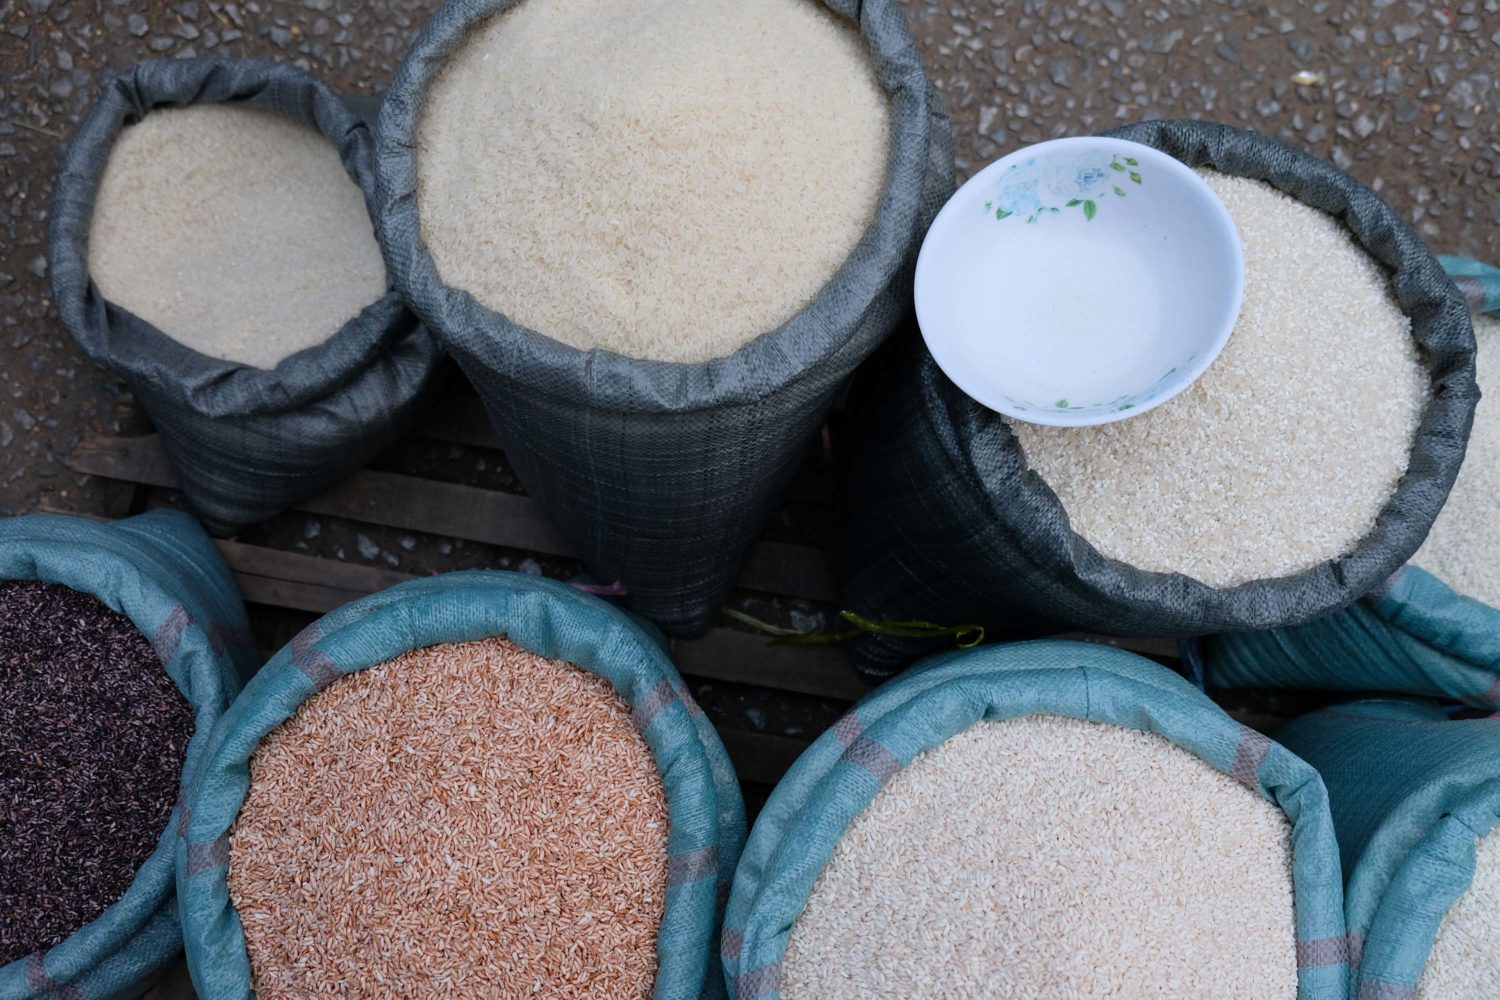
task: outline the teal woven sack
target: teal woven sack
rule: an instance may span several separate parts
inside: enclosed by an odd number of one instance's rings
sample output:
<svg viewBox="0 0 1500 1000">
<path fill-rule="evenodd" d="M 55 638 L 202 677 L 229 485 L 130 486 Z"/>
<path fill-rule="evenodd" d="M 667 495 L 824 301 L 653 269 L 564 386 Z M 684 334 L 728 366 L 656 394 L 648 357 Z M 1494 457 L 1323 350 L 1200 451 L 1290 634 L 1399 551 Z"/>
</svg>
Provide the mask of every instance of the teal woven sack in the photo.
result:
<svg viewBox="0 0 1500 1000">
<path fill-rule="evenodd" d="M 563 660 L 608 680 L 625 701 L 654 756 L 665 782 L 670 826 L 667 904 L 657 942 L 656 1000 L 694 1000 L 722 995 L 722 978 L 714 948 L 722 899 L 744 840 L 745 814 L 734 772 L 719 739 L 686 690 L 657 633 L 599 599 L 560 583 L 511 572 L 467 571 L 417 580 L 350 603 L 309 626 L 263 667 L 218 726 L 200 784 L 189 791 L 190 816 L 177 849 L 177 872 L 189 969 L 198 994 L 206 1000 L 244 1000 L 254 995 L 242 924 L 228 894 L 229 832 L 248 794 L 250 759 L 262 740 L 313 695 L 336 680 L 420 647 L 503 636 L 539 656 Z"/>
<path fill-rule="evenodd" d="M 777 1000 L 781 995 L 782 962 L 792 930 L 820 874 L 850 823 L 897 772 L 917 756 L 978 722 L 1047 713 L 1157 733 L 1278 803 L 1292 822 L 1299 996 L 1303 1000 L 1345 997 L 1348 972 L 1337 849 L 1325 791 L 1315 771 L 1266 737 L 1237 723 L 1185 680 L 1158 664 L 1122 650 L 1081 643 L 1051 640 L 952 652 L 934 657 L 868 696 L 801 756 L 772 793 L 752 832 L 733 885 L 722 942 L 726 978 L 734 1000 Z M 1006 956 L 996 956 L 997 975 L 1002 973 Z"/>
<path fill-rule="evenodd" d="M 90 594 L 129 619 L 153 645 L 167 672 L 194 710 L 195 730 L 187 749 L 183 780 L 186 786 L 206 754 L 210 731 L 239 688 L 239 675 L 253 670 L 254 657 L 245 610 L 226 565 L 201 527 L 187 514 L 163 509 L 109 525 L 69 517 L 36 515 L 0 520 L 0 580 L 43 580 Z M 52 948 L 0 967 L 0 1000 L 54 997 L 81 1000 L 137 996 L 183 947 L 173 884 L 174 828 L 179 812 L 175 810 L 155 850 L 139 869 L 125 894 L 95 919 Z"/>
<path fill-rule="evenodd" d="M 1422 569 L 1409 565 L 1397 573 L 1385 588 L 1336 615 L 1291 628 L 1211 637 L 1203 641 L 1202 654 L 1207 683 L 1221 687 L 1281 687 L 1362 692 L 1393 692 L 1456 699 L 1477 707 L 1500 708 L 1500 610 L 1462 595 Z"/>
<path fill-rule="evenodd" d="M 1470 884 L 1475 872 L 1476 840 L 1500 826 L 1500 720 L 1451 720 L 1431 703 L 1379 699 L 1337 707 L 1297 719 L 1277 732 L 1278 740 L 1319 769 L 1326 783 L 1346 876 L 1346 912 L 1354 970 L 1352 996 L 1362 1000 L 1413 1000 L 1442 918 Z M 1493 991 L 1471 994 L 1500 996 L 1500 982 Z"/>
</svg>

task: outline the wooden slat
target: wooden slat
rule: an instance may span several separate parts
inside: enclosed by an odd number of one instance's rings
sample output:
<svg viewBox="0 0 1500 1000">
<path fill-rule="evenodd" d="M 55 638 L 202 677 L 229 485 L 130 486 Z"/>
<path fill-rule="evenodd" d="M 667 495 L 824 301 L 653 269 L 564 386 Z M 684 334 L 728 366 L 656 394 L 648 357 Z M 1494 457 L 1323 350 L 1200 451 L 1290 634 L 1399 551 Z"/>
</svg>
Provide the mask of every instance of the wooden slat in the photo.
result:
<svg viewBox="0 0 1500 1000">
<path fill-rule="evenodd" d="M 156 486 L 176 488 L 177 482 L 175 472 L 157 434 L 115 437 L 90 437 L 80 441 L 69 458 L 69 466 L 76 472 Z"/>
<path fill-rule="evenodd" d="M 570 556 L 569 549 L 537 505 L 527 497 L 396 474 L 368 471 L 361 472 L 328 491 L 297 505 L 297 510 L 443 536 L 460 538 L 551 555 Z"/>
<path fill-rule="evenodd" d="M 295 506 L 298 511 L 482 542 L 558 556 L 571 555 L 553 527 L 532 500 L 516 495 L 392 473 L 365 470 L 356 473 L 339 485 Z M 74 471 L 140 482 L 164 488 L 177 488 L 177 478 L 158 436 L 134 438 L 90 438 L 79 443 L 69 461 Z"/>
<path fill-rule="evenodd" d="M 870 688 L 859 680 L 842 649 L 832 646 L 777 645 L 762 636 L 726 629 L 716 629 L 699 639 L 674 641 L 672 656 L 680 671 L 690 675 L 765 687 L 842 701 L 855 701 L 867 694 Z"/>
<path fill-rule="evenodd" d="M 286 580 L 237 572 L 232 575 L 244 602 L 311 613 L 319 616 L 362 597 L 362 593 L 344 590 L 336 587 Z"/>
<path fill-rule="evenodd" d="M 571 552 L 537 504 L 524 496 L 366 469 L 324 493 L 296 505 L 299 511 L 474 541 L 549 555 L 571 557 Z M 748 553 L 739 583 L 747 589 L 829 602 L 838 600 L 831 553 L 782 543 L 759 542 Z M 90 438 L 79 443 L 69 461 L 74 471 L 176 489 L 177 479 L 158 437 L 153 435 L 128 438 Z"/>
<path fill-rule="evenodd" d="M 699 639 L 679 639 L 673 641 L 672 656 L 680 671 L 688 676 L 766 687 L 841 701 L 855 701 L 868 691 L 854 673 L 842 651 L 836 647 L 772 644 L 767 638 L 729 629 L 716 629 Z M 412 574 L 222 540 L 217 543 L 247 602 L 323 614 L 369 593 L 417 578 Z"/>
<path fill-rule="evenodd" d="M 361 596 L 416 579 L 416 575 L 396 570 L 318 557 L 226 540 L 216 540 L 217 545 L 231 569 L 238 573 L 331 587 Z M 303 609 L 325 611 L 333 608 Z"/>
</svg>

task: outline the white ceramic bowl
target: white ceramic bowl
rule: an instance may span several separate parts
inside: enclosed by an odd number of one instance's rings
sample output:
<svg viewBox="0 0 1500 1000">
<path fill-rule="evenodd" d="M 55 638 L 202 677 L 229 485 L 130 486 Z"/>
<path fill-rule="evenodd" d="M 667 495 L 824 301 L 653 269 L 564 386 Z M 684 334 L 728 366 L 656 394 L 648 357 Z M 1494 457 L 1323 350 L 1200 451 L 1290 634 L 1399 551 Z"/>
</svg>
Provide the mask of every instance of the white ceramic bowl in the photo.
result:
<svg viewBox="0 0 1500 1000">
<path fill-rule="evenodd" d="M 1114 138 L 1080 137 L 1054 140 L 1023 148 L 988 166 L 960 188 L 942 209 L 925 238 L 915 273 L 915 304 L 924 340 L 940 367 L 965 393 L 991 409 L 1027 422 L 1066 426 L 1102 424 L 1144 412 L 1180 393 L 1206 370 L 1227 342 L 1240 311 L 1244 279 L 1243 249 L 1238 233 L 1222 201 L 1190 167 L 1150 147 Z"/>
</svg>

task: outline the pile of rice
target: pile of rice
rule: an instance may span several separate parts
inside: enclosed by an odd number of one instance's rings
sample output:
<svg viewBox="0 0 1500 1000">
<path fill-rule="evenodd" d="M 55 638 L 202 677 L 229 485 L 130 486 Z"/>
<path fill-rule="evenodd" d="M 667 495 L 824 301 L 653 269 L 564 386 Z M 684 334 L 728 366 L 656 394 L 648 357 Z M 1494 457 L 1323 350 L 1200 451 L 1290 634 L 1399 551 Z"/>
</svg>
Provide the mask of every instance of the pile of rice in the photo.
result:
<svg viewBox="0 0 1500 1000">
<path fill-rule="evenodd" d="M 1441 924 L 1417 990 L 1417 1000 L 1493 1000 L 1500 995 L 1500 833 L 1492 833 L 1478 840 L 1475 876 L 1469 888 L 1449 910 Z"/>
<path fill-rule="evenodd" d="M 57 946 L 100 917 L 133 887 L 139 870 L 158 849 L 179 794 L 188 747 L 195 728 L 194 708 L 165 669 L 151 642 L 131 620 L 94 595 L 52 582 L 0 579 L 0 968 Z M 79 997 L 76 985 L 49 995 Z M 108 932 L 93 928 L 90 937 Z"/>
<path fill-rule="evenodd" d="M 1029 465 L 1054 490 L 1069 516 L 1071 527 L 1102 554 L 1145 570 L 1182 573 L 1217 588 L 1294 574 L 1352 551 L 1369 532 L 1403 476 L 1431 384 L 1384 270 L 1361 248 L 1339 221 L 1258 181 L 1201 171 L 1228 207 L 1244 243 L 1246 285 L 1242 313 L 1221 356 L 1192 387 L 1152 411 L 1102 427 L 1066 428 L 1011 422 Z"/>
<path fill-rule="evenodd" d="M 1463 594 L 1500 608 L 1500 518 L 1497 514 L 1497 499 L 1500 495 L 1500 405 L 1493 401 L 1500 393 L 1500 377 L 1488 365 L 1500 362 L 1500 319 L 1481 317 L 1474 322 L 1479 350 L 1478 378 L 1482 397 L 1477 409 L 1464 463 L 1447 502 L 1424 544 L 1412 561 Z"/>
<path fill-rule="evenodd" d="M 982 722 L 919 756 L 894 777 L 847 829 L 793 928 L 784 963 L 781 995 L 787 1000 L 836 1000 L 873 997 L 976 998 L 1223 996 L 1230 983 L 1237 998 L 1295 998 L 1297 978 L 1290 822 L 1276 805 L 1156 734 L 1053 716 L 1032 716 L 1000 722 Z"/>
<path fill-rule="evenodd" d="M 424 648 L 339 680 L 312 698 L 263 742 L 252 759 L 250 791 L 232 831 L 228 882 L 231 900 L 243 922 L 255 993 L 264 1000 L 318 996 L 386 998 L 589 997 L 651 997 L 656 969 L 656 938 L 665 905 L 668 821 L 664 786 L 649 748 L 633 726 L 630 711 L 606 681 L 569 664 L 548 660 L 498 638 Z"/>
<path fill-rule="evenodd" d="M 603 348 L 636 358 L 693 363 L 724 356 L 802 310 L 843 264 L 874 217 L 885 177 L 890 110 L 863 41 L 851 23 L 810 0 L 527 0 L 476 28 L 433 82 L 418 129 L 418 192 L 422 237 L 443 280 L 518 323 L 580 349 Z"/>
<path fill-rule="evenodd" d="M 89 233 L 88 260 L 90 275 L 106 299 L 144 319 L 175 340 L 207 356 L 269 370 L 294 353 L 321 344 L 387 291 L 386 273 L 362 192 L 346 172 L 333 143 L 317 132 L 273 113 L 219 104 L 154 110 L 117 136 L 100 184 Z"/>
</svg>

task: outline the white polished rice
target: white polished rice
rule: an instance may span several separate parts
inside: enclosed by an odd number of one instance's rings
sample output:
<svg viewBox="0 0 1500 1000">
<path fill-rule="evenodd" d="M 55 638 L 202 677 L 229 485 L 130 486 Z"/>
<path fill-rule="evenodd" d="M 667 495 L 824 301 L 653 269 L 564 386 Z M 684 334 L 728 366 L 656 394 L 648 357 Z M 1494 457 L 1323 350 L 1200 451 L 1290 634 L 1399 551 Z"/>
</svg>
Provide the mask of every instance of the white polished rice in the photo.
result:
<svg viewBox="0 0 1500 1000">
<path fill-rule="evenodd" d="M 422 235 L 443 280 L 513 320 L 576 348 L 605 348 L 635 358 L 690 362 L 724 356 L 799 312 L 841 267 L 874 217 L 884 180 L 890 128 L 888 102 L 859 33 L 815 0 L 528 0 L 473 30 L 432 84 L 418 129 L 418 192 Z"/>
<path fill-rule="evenodd" d="M 852 1000 L 871 997 L 982 998 L 1224 997 L 1293 999 L 1297 993 L 1290 823 L 1279 807 L 1156 734 L 1053 716 L 1035 716 L 1000 722 L 982 722 L 921 755 L 896 775 L 847 829 L 793 928 L 783 968 L 784 1000 Z"/>
<path fill-rule="evenodd" d="M 1465 460 L 1446 504 L 1422 547 L 1413 558 L 1414 564 L 1430 572 L 1461 593 L 1500 608 L 1500 518 L 1496 500 L 1500 497 L 1500 404 L 1495 401 L 1500 395 L 1500 319 L 1480 317 L 1474 323 L 1479 349 L 1478 376 L 1482 397 L 1477 409 Z"/>
<path fill-rule="evenodd" d="M 1294 574 L 1352 551 L 1369 532 L 1404 472 L 1430 387 L 1406 318 L 1393 298 L 1388 276 L 1338 221 L 1259 182 L 1203 171 L 1229 209 L 1244 242 L 1246 270 L 1244 308 L 1223 354 L 1191 388 L 1152 411 L 1113 424 L 1082 428 L 1053 428 L 1011 421 L 1029 464 L 1058 495 L 1074 530 L 1103 554 L 1142 569 L 1180 572 L 1217 587 Z"/>
<path fill-rule="evenodd" d="M 106 298 L 151 323 L 168 336 L 205 355 L 269 369 L 291 354 L 322 343 L 387 291 L 386 273 L 363 195 L 345 171 L 333 143 L 312 129 L 265 111 L 211 104 L 151 111 L 140 123 L 125 128 L 115 141 L 98 192 L 87 248 L 90 274 Z"/>
<path fill-rule="evenodd" d="M 1418 987 L 1417 1000 L 1493 1000 L 1500 995 L 1500 833 L 1492 832 L 1478 841 L 1475 876 L 1469 888 L 1449 910 L 1441 924 Z"/>
</svg>

